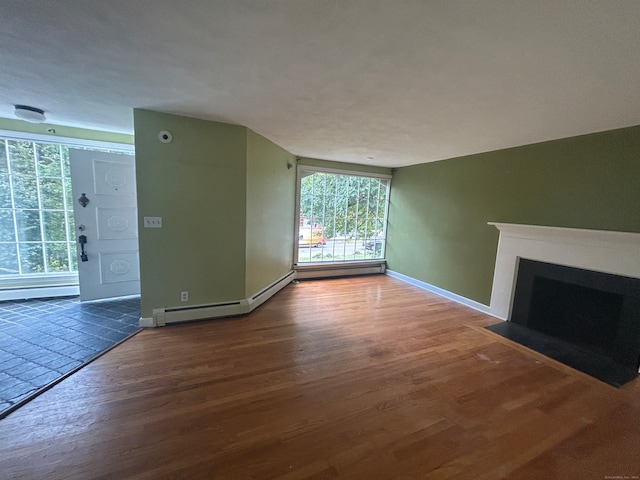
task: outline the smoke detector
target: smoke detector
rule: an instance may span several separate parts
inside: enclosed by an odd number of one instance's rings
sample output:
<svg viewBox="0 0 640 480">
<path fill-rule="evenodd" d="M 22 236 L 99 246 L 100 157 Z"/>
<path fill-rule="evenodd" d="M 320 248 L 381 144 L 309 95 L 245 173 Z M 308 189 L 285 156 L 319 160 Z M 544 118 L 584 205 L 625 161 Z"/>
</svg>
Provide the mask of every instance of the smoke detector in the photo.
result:
<svg viewBox="0 0 640 480">
<path fill-rule="evenodd" d="M 26 121 L 33 123 L 41 123 L 45 121 L 46 117 L 43 110 L 33 107 L 22 105 L 15 105 L 15 116 L 20 119 Z"/>
</svg>

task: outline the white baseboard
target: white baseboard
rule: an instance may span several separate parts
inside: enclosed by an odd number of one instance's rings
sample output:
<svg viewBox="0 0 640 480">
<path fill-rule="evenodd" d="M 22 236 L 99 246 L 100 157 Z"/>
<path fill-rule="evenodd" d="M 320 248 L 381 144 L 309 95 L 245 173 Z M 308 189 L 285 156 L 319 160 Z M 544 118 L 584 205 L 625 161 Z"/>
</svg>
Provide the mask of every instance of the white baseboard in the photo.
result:
<svg viewBox="0 0 640 480">
<path fill-rule="evenodd" d="M 481 312 L 491 315 L 490 307 L 457 294 L 453 293 L 430 284 L 399 273 L 387 269 L 386 274 L 392 277 L 403 281 L 407 283 L 418 287 L 448 299 L 469 307 Z"/>
<path fill-rule="evenodd" d="M 0 289 L 0 301 L 15 300 L 19 300 L 41 298 L 61 297 L 68 296 L 79 296 L 79 287 L 76 283 L 75 285 L 46 286 L 34 287 L 28 287 L 12 289 Z"/>
<path fill-rule="evenodd" d="M 296 275 L 294 271 L 289 272 L 262 290 L 247 298 L 240 300 L 213 304 L 184 307 L 166 308 L 159 308 L 153 309 L 153 318 L 141 318 L 139 324 L 142 327 L 150 327 L 163 326 L 167 324 L 224 317 L 241 315 L 249 313 L 265 302 L 283 288 L 295 279 Z"/>
</svg>

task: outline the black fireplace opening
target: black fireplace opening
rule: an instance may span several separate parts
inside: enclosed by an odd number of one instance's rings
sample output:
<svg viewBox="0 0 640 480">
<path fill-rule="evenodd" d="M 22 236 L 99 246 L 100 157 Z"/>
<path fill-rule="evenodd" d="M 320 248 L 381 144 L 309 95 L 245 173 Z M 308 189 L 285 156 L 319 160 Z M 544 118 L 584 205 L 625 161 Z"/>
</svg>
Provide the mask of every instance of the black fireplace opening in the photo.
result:
<svg viewBox="0 0 640 480">
<path fill-rule="evenodd" d="M 608 292 L 543 277 L 534 276 L 529 315 L 526 323 L 527 327 L 570 342 L 597 352 L 607 354 L 615 354 L 615 343 L 624 297 L 620 294 Z"/>
<path fill-rule="evenodd" d="M 637 376 L 640 365 L 640 279 L 564 266 L 520 258 L 510 321 L 487 327 L 491 330 L 615 386 L 619 386 Z"/>
</svg>

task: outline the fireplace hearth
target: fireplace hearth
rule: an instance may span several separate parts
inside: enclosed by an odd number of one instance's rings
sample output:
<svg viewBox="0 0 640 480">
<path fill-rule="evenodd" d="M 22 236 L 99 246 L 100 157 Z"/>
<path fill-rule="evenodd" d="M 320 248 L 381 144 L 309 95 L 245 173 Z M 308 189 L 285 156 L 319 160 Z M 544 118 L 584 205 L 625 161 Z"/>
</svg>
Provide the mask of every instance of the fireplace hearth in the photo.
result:
<svg viewBox="0 0 640 480">
<path fill-rule="evenodd" d="M 506 322 L 486 328 L 510 339 L 615 386 L 619 386 L 636 377 L 640 363 L 640 279 L 553 264 L 521 258 L 518 264 L 517 278 L 510 322 Z"/>
<path fill-rule="evenodd" d="M 490 311 L 492 315 L 505 321 L 488 329 L 613 385 L 619 386 L 637 376 L 640 359 L 640 233 L 607 231 L 491 222 L 500 232 L 491 298 Z"/>
</svg>

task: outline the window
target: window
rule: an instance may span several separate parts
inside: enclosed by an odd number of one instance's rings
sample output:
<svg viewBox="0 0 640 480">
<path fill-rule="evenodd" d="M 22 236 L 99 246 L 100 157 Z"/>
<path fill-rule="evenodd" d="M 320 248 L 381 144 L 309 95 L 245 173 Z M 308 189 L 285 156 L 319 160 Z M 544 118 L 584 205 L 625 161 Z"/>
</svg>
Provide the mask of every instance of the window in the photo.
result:
<svg viewBox="0 0 640 480">
<path fill-rule="evenodd" d="M 299 222 L 297 228 L 297 264 L 311 263 L 344 262 L 379 259 L 384 259 L 387 209 L 390 183 L 390 176 L 370 176 L 351 172 L 331 171 L 309 167 L 301 167 L 299 185 Z"/>
<path fill-rule="evenodd" d="M 96 150 L 109 150 L 111 143 L 102 147 L 95 142 L 84 142 L 80 145 L 56 143 L 45 137 L 40 142 L 38 138 L 0 136 L 0 285 L 20 284 L 31 281 L 45 281 L 66 278 L 77 275 L 77 263 L 69 155 L 69 147 Z"/>
<path fill-rule="evenodd" d="M 68 150 L 63 145 L 39 143 L 21 140 L 0 139 L 0 275 L 4 277 L 77 271 L 74 235 Z"/>
</svg>

